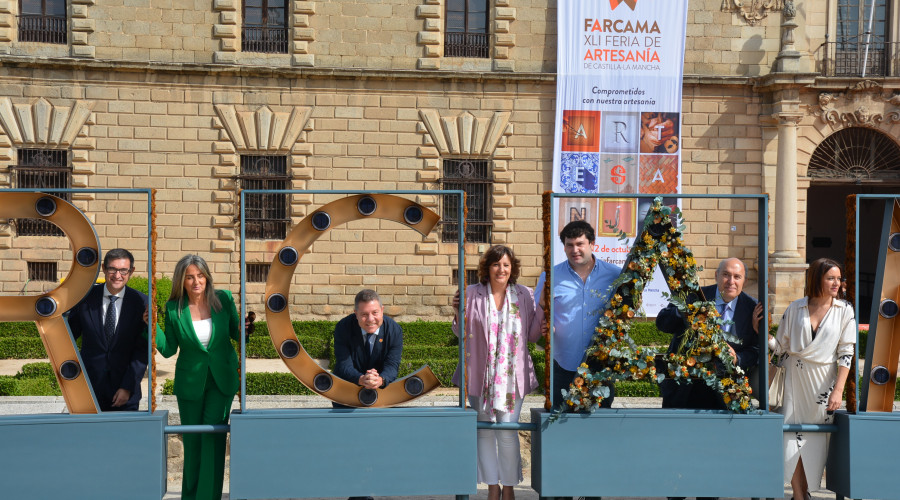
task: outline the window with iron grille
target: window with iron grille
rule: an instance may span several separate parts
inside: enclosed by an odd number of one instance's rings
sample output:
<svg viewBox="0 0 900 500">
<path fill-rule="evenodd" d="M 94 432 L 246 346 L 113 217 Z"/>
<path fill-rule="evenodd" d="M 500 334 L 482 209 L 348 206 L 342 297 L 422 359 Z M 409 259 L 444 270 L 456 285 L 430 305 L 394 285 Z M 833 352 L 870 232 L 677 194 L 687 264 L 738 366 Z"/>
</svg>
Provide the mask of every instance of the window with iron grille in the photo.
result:
<svg viewBox="0 0 900 500">
<path fill-rule="evenodd" d="M 266 283 L 270 267 L 270 263 L 246 263 L 246 270 L 247 274 L 246 281 L 249 283 Z"/>
<path fill-rule="evenodd" d="M 465 241 L 489 243 L 491 239 L 492 219 L 491 221 L 493 176 L 490 161 L 482 159 L 443 159 L 443 176 L 440 180 L 440 188 L 446 190 L 463 190 L 466 194 L 466 204 L 467 212 Z M 456 242 L 459 234 L 458 219 L 459 195 L 443 195 L 442 200 L 442 242 Z"/>
<path fill-rule="evenodd" d="M 67 150 L 21 149 L 17 151 L 17 164 L 10 167 L 13 172 L 15 181 L 15 188 L 35 188 L 43 190 L 49 190 L 53 188 L 67 189 L 71 187 L 71 176 L 72 170 L 69 163 Z M 56 225 L 48 221 L 40 219 L 15 219 L 17 236 L 63 236 L 64 234 Z M 67 201 L 71 201 L 71 193 L 55 193 L 47 191 Z"/>
<path fill-rule="evenodd" d="M 245 197 L 245 234 L 248 239 L 271 239 L 282 240 L 286 235 L 290 222 L 289 203 L 291 195 L 279 193 L 266 193 L 262 194 L 251 194 Z M 258 155 L 242 155 L 239 178 L 242 189 L 269 190 L 286 190 L 290 188 L 290 178 L 288 174 L 286 156 Z"/>
<path fill-rule="evenodd" d="M 489 16 L 487 0 L 447 0 L 446 15 L 446 24 L 444 46 L 444 57 L 461 57 L 488 58 L 490 51 L 490 41 L 488 29 Z"/>
<path fill-rule="evenodd" d="M 65 0 L 20 0 L 18 20 L 18 42 L 29 42 L 63 44 L 67 44 L 67 23 L 66 4 Z"/>
<path fill-rule="evenodd" d="M 465 276 L 466 284 L 470 285 L 479 283 L 478 273 L 478 269 L 465 269 Z M 458 287 L 458 268 L 453 268 L 451 276 L 451 284 Z"/>
<path fill-rule="evenodd" d="M 289 31 L 287 24 L 287 0 L 243 0 L 242 51 L 248 52 L 271 53 L 288 53 Z"/>
<path fill-rule="evenodd" d="M 28 281 L 34 281 L 57 282 L 57 262 L 27 262 Z"/>
<path fill-rule="evenodd" d="M 890 64 L 892 56 L 891 52 L 897 50 L 897 44 L 888 43 L 888 24 L 892 15 L 888 0 L 875 0 L 874 10 L 871 0 L 837 0 L 837 13 L 836 36 L 833 67 L 829 74 L 835 76 L 861 76 L 864 66 L 866 75 L 877 76 L 897 75 L 891 72 Z"/>
</svg>

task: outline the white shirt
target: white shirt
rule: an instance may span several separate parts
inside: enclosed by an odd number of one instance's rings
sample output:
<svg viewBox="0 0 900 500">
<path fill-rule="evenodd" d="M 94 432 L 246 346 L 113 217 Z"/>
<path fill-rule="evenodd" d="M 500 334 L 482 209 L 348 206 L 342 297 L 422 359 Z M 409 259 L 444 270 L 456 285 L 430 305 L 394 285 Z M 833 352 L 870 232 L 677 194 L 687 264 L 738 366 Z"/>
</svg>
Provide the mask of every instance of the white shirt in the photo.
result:
<svg viewBox="0 0 900 500">
<path fill-rule="evenodd" d="M 208 348 L 209 343 L 211 336 L 212 321 L 210 317 L 208 319 L 196 321 L 192 321 L 195 333 L 199 341 L 204 348 Z"/>
<path fill-rule="evenodd" d="M 361 326 L 360 328 L 363 338 L 364 344 L 369 348 L 375 349 L 374 348 L 374 342 L 377 342 L 378 336 L 380 332 L 380 326 L 374 333 L 373 342 L 371 346 L 369 346 L 368 341 L 368 332 L 366 332 Z"/>
<path fill-rule="evenodd" d="M 115 317 L 116 325 L 118 324 L 122 306 L 122 302 L 125 294 L 125 287 L 117 294 L 111 294 L 105 284 L 103 287 L 103 295 L 101 317 L 105 323 L 108 306 L 110 305 L 109 296 L 116 296 L 117 298 L 114 305 L 115 311 Z"/>
</svg>

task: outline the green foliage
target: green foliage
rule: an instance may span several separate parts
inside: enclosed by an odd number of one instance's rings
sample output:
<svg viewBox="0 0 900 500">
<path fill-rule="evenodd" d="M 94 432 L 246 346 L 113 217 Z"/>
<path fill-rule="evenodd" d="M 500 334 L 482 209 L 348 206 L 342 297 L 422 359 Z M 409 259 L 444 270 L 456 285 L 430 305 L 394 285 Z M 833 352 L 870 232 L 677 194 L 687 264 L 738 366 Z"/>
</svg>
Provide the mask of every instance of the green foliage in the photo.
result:
<svg viewBox="0 0 900 500">
<path fill-rule="evenodd" d="M 17 386 L 18 381 L 14 376 L 0 375 L 0 396 L 10 396 L 15 390 Z"/>
<path fill-rule="evenodd" d="M 266 359 L 275 359 L 279 357 L 267 332 L 261 335 L 258 330 L 251 334 L 247 346 L 247 358 Z M 318 336 L 308 336 L 305 335 L 297 337 L 300 343 L 310 356 L 316 359 L 328 359 L 331 355 L 331 338 L 324 339 Z M 239 342 L 233 341 L 233 345 L 236 351 L 239 352 L 240 346 Z"/>
<path fill-rule="evenodd" d="M 0 396 L 57 396 L 61 395 L 53 369 L 48 362 L 23 364 L 22 370 L 14 376 L 0 376 Z"/>
<path fill-rule="evenodd" d="M 33 337 L 38 338 L 39 334 L 37 330 L 35 322 L 8 322 L 6 323 L 0 323 L 0 338 L 7 337 Z"/>
<path fill-rule="evenodd" d="M 171 379 L 167 379 L 163 382 L 162 391 L 162 395 L 174 395 L 174 381 Z"/>
<path fill-rule="evenodd" d="M 247 373 L 247 395 L 314 395 L 315 393 L 304 386 L 291 373 Z"/>
<path fill-rule="evenodd" d="M 296 321 L 292 323 L 295 334 L 305 337 L 317 337 L 325 339 L 329 339 L 333 338 L 333 334 L 336 322 L 332 321 Z M 256 322 L 256 332 L 268 337 L 268 330 L 267 325 L 263 322 Z"/>
<path fill-rule="evenodd" d="M 404 333 L 404 346 L 409 345 L 453 346 L 458 346 L 458 340 L 451 330 L 451 322 L 416 321 L 414 322 L 399 323 Z"/>
<path fill-rule="evenodd" d="M 658 384 L 648 381 L 620 381 L 616 383 L 616 397 L 658 397 L 660 396 Z"/>
<path fill-rule="evenodd" d="M 23 365 L 21 370 L 15 377 L 19 379 L 47 377 L 55 378 L 54 370 L 49 362 L 37 362 L 35 363 L 30 363 Z"/>
<path fill-rule="evenodd" d="M 631 337 L 637 345 L 646 346 L 668 346 L 671 341 L 672 335 L 661 331 L 657 329 L 654 322 L 636 322 L 632 324 L 629 333 Z"/>
<path fill-rule="evenodd" d="M 400 365 L 398 378 L 401 378 L 414 372 L 424 365 L 428 365 L 441 383 L 442 387 L 449 387 L 453 386 L 451 380 L 457 365 L 456 359 L 451 360 L 447 359 L 439 360 L 412 359 L 402 359 Z"/>
<path fill-rule="evenodd" d="M 867 346 L 869 330 L 859 330 L 858 350 L 860 359 L 865 359 L 867 352 Z"/>
<path fill-rule="evenodd" d="M 10 337 L 0 336 L 0 359 L 23 359 L 48 358 L 42 342 L 39 337 L 23 336 L 18 337 L 8 336 Z"/>
<path fill-rule="evenodd" d="M 172 285 L 171 279 L 167 277 L 157 278 L 155 292 L 156 300 L 160 314 L 164 314 L 165 310 L 165 304 L 168 300 L 171 293 Z M 147 278 L 135 276 L 128 281 L 128 286 L 147 295 L 149 287 Z"/>
<path fill-rule="evenodd" d="M 12 396 L 60 396 L 61 394 L 59 387 L 55 378 L 26 378 L 24 379 L 16 380 L 15 386 L 9 395 Z"/>
<path fill-rule="evenodd" d="M 448 347 L 425 345 L 404 345 L 402 353 L 402 358 L 433 360 L 451 360 L 455 362 L 459 360 L 459 346 Z"/>
</svg>

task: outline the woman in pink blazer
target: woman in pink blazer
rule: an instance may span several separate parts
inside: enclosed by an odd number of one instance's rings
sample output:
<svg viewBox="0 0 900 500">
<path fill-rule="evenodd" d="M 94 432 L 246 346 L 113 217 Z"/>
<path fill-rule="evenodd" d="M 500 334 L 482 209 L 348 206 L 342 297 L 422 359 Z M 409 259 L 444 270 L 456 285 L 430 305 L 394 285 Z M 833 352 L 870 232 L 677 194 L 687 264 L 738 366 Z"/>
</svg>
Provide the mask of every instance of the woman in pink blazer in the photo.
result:
<svg viewBox="0 0 900 500">
<path fill-rule="evenodd" d="M 537 341 L 541 335 L 544 312 L 535 302 L 534 293 L 530 288 L 516 284 L 521 265 L 510 248 L 500 245 L 491 247 L 482 257 L 479 264 L 479 284 L 467 286 L 465 309 L 466 385 L 470 406 L 478 411 L 478 421 L 503 422 L 517 422 L 524 397 L 538 387 L 533 364 L 526 343 Z M 500 500 L 502 483 L 502 500 L 514 500 L 513 486 L 523 480 L 518 435 L 514 430 L 498 431 L 480 428 L 477 432 L 478 460 L 478 481 L 489 484 L 488 500 Z M 459 384 L 461 367 L 458 366 L 453 378 L 454 383 Z M 455 334 L 459 336 L 458 322 L 455 317 L 452 326 Z M 458 308 L 459 294 L 453 300 L 454 314 Z"/>
</svg>

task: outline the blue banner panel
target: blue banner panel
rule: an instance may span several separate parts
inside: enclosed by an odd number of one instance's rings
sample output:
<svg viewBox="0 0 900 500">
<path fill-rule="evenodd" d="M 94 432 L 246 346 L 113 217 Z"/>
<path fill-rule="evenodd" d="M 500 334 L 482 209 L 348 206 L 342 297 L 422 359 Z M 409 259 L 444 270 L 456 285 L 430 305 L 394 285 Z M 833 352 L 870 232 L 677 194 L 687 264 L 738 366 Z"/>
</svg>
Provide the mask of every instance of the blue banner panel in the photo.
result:
<svg viewBox="0 0 900 500">
<path fill-rule="evenodd" d="M 641 409 L 598 410 L 591 414 L 565 414 L 555 422 L 548 422 L 550 414 L 542 409 L 532 409 L 531 419 L 540 425 L 532 439 L 532 486 L 543 497 L 609 496 L 614 497 L 783 497 L 782 416 L 778 414 L 744 415 L 712 411 Z"/>
<path fill-rule="evenodd" d="M 840 496 L 851 498 L 884 499 L 900 499 L 900 483 L 897 471 L 897 454 L 900 449 L 900 415 L 893 413 L 873 413 L 869 412 L 853 415 L 842 412 L 835 412 L 835 423 L 839 430 L 831 437 L 826 465 L 826 487 Z"/>
<path fill-rule="evenodd" d="M 89 415 L 36 415 L 0 417 L 0 442 L 4 451 L 0 454 L 0 473 L 3 498 L 35 498 L 148 499 L 159 500 L 166 493 L 166 438 L 164 431 L 168 416 L 167 411 L 158 411 L 152 414 L 144 412 L 120 412 Z"/>
<path fill-rule="evenodd" d="M 254 410 L 231 414 L 230 496 L 243 499 L 310 497 L 449 495 L 474 495 L 476 491 L 476 412 L 454 408 L 341 409 Z"/>
</svg>

